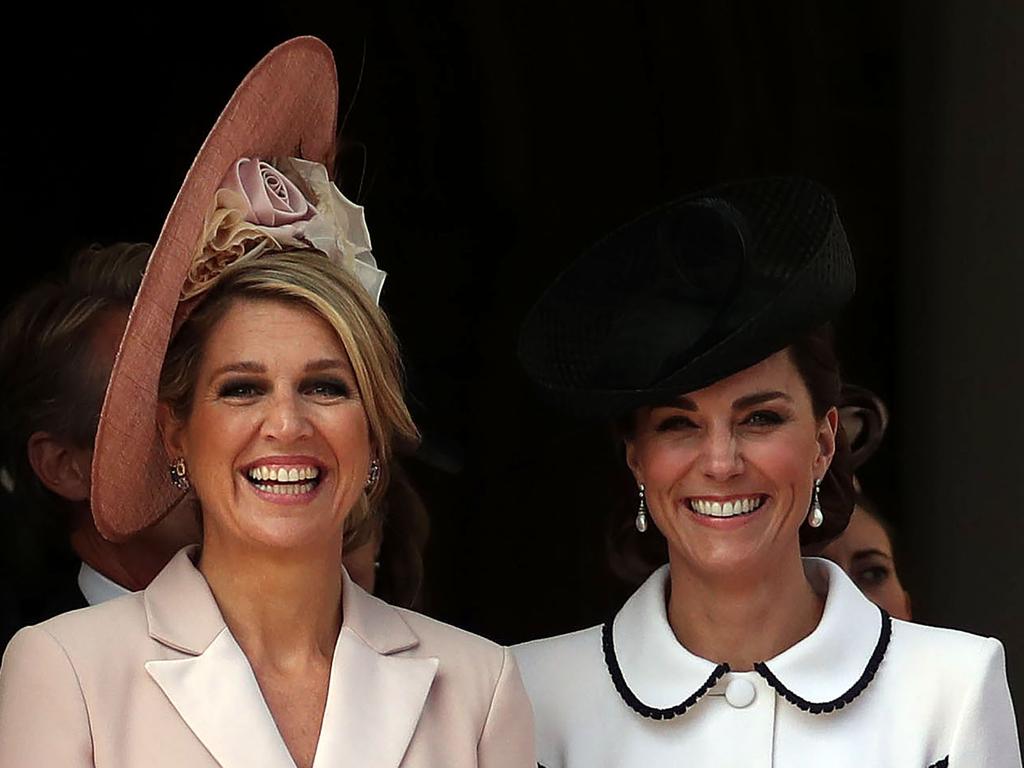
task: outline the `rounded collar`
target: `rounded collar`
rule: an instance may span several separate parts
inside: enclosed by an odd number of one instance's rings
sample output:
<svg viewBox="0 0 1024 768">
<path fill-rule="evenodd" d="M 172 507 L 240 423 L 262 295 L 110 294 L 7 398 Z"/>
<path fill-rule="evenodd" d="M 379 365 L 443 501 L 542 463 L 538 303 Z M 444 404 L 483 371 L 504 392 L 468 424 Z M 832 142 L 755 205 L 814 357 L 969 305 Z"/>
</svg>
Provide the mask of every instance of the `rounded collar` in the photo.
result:
<svg viewBox="0 0 1024 768">
<path fill-rule="evenodd" d="M 821 621 L 812 633 L 772 659 L 756 663 L 754 669 L 785 699 L 801 709 L 816 714 L 836 710 L 853 701 L 871 682 L 887 648 L 892 624 L 887 614 L 868 600 L 837 565 L 821 558 L 804 559 L 805 574 L 816 592 L 826 598 Z M 666 599 L 670 568 L 666 565 L 659 569 L 631 596 L 606 630 L 605 650 L 611 676 L 627 704 L 644 716 L 660 719 L 679 715 L 710 689 L 727 670 L 729 665 L 695 656 L 679 643 L 668 621 Z"/>
</svg>

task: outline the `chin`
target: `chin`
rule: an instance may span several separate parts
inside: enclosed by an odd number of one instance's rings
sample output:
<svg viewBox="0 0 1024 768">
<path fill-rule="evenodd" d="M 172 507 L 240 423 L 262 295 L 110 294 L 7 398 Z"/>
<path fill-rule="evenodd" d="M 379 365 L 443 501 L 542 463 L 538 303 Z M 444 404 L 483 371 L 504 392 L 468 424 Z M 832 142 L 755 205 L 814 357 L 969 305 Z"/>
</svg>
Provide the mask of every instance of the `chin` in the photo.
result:
<svg viewBox="0 0 1024 768">
<path fill-rule="evenodd" d="M 713 577 L 730 578 L 749 571 L 758 571 L 778 561 L 773 555 L 760 537 L 755 539 L 732 532 L 727 533 L 702 531 L 698 536 L 692 531 L 669 541 L 670 556 L 684 561 L 691 570 Z"/>
<path fill-rule="evenodd" d="M 305 516 L 285 516 L 263 517 L 246 521 L 238 527 L 243 537 L 259 547 L 284 550 L 317 548 L 334 541 L 338 542 L 339 552 L 345 518 L 310 515 Z"/>
</svg>

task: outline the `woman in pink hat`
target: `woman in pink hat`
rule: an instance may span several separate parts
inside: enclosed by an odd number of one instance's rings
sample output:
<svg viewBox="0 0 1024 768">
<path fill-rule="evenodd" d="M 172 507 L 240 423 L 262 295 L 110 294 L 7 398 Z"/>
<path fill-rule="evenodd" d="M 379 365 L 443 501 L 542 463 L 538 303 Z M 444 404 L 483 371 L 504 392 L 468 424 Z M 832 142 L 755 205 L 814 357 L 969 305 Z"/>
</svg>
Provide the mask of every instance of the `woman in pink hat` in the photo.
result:
<svg viewBox="0 0 1024 768">
<path fill-rule="evenodd" d="M 318 40 L 300 37 L 273 50 L 244 80 L 208 137 L 183 184 L 152 255 L 114 367 L 98 432 L 92 482 L 93 510 L 100 533 L 119 541 L 155 522 L 185 494 L 193 494 L 201 507 L 203 543 L 180 551 L 145 591 L 26 628 L 12 640 L 0 669 L 0 766 L 299 768 L 429 766 L 533 766 L 532 713 L 514 661 L 506 648 L 373 598 L 353 583 L 341 565 L 346 534 L 365 524 L 385 488 L 393 448 L 415 444 L 418 434 L 403 401 L 398 352 L 388 321 L 376 304 L 384 274 L 376 269 L 361 209 L 346 201 L 328 177 L 337 111 L 336 73 L 330 51 Z"/>
</svg>

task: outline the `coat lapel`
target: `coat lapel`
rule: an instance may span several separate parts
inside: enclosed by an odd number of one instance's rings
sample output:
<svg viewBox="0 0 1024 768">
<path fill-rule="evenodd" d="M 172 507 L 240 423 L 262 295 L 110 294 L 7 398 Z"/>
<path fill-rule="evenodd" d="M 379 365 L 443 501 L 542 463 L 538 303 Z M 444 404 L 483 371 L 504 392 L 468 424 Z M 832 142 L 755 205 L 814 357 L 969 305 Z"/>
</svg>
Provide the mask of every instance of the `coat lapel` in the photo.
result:
<svg viewBox="0 0 1024 768">
<path fill-rule="evenodd" d="M 204 578 L 191 562 L 195 547 L 180 551 L 144 593 L 151 636 L 160 643 L 184 654 L 184 658 L 157 659 L 147 662 L 145 668 L 198 739 L 223 768 L 295 768 L 263 696 L 248 661 L 228 629 Z M 398 655 L 417 646 L 419 641 L 398 610 L 365 593 L 345 575 L 343 590 L 343 625 L 334 651 L 326 706 L 313 768 L 337 768 L 357 765 L 361 768 L 398 768 L 408 748 L 426 702 L 439 664 L 438 659 Z"/>
<path fill-rule="evenodd" d="M 223 768 L 250 768 L 255 765 L 271 768 L 294 768 L 294 764 L 266 704 L 247 659 L 228 629 L 205 580 L 189 558 L 197 549 L 191 546 L 178 553 L 144 593 L 151 636 L 159 642 L 184 654 L 185 658 L 150 660 L 144 667 L 197 738 Z"/>
<path fill-rule="evenodd" d="M 439 665 L 438 658 L 397 655 L 418 645 L 419 640 L 403 619 L 400 611 L 367 593 L 353 583 L 346 573 L 343 584 L 344 618 L 332 665 L 330 684 L 321 733 L 313 768 L 338 768 L 355 764 L 363 768 L 396 768 L 401 762 L 415 731 Z"/>
<path fill-rule="evenodd" d="M 396 768 L 401 762 L 417 725 L 438 667 L 437 658 L 411 658 L 379 654 L 349 628 L 343 628 L 333 659 L 330 685 L 323 723 L 313 768 L 338 768 L 355 765 L 365 768 Z"/>
<path fill-rule="evenodd" d="M 161 688 L 187 725 L 219 764 L 225 768 L 250 768 L 257 765 L 269 768 L 294 768 L 294 764 L 263 698 L 249 663 L 228 629 L 224 627 L 204 652 L 192 658 L 150 661 L 145 665 L 148 673 Z"/>
</svg>

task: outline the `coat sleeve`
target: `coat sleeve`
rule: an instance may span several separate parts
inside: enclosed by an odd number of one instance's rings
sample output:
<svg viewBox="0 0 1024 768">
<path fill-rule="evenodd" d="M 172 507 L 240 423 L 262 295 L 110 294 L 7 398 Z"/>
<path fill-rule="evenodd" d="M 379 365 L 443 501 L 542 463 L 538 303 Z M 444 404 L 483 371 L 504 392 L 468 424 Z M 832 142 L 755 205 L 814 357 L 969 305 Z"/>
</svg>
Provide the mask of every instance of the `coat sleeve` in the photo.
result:
<svg viewBox="0 0 1024 768">
<path fill-rule="evenodd" d="M 42 627 L 28 627 L 19 631 L 9 643 L 0 666 L 0 768 L 20 768 L 24 766 L 60 766 L 64 768 L 94 768 L 93 749 L 86 705 L 75 670 L 64 648 Z"/>
<path fill-rule="evenodd" d="M 504 648 L 501 669 L 478 745 L 477 754 L 479 768 L 536 768 L 533 725 L 533 713 L 514 658 L 509 650 Z"/>
<path fill-rule="evenodd" d="M 951 768 L 964 766 L 985 766 L 989 768 L 1021 768 L 1021 756 L 1014 712 L 1006 675 L 1003 644 L 993 638 L 987 638 L 984 653 L 972 686 L 967 693 L 954 734 L 948 764 Z"/>
</svg>

